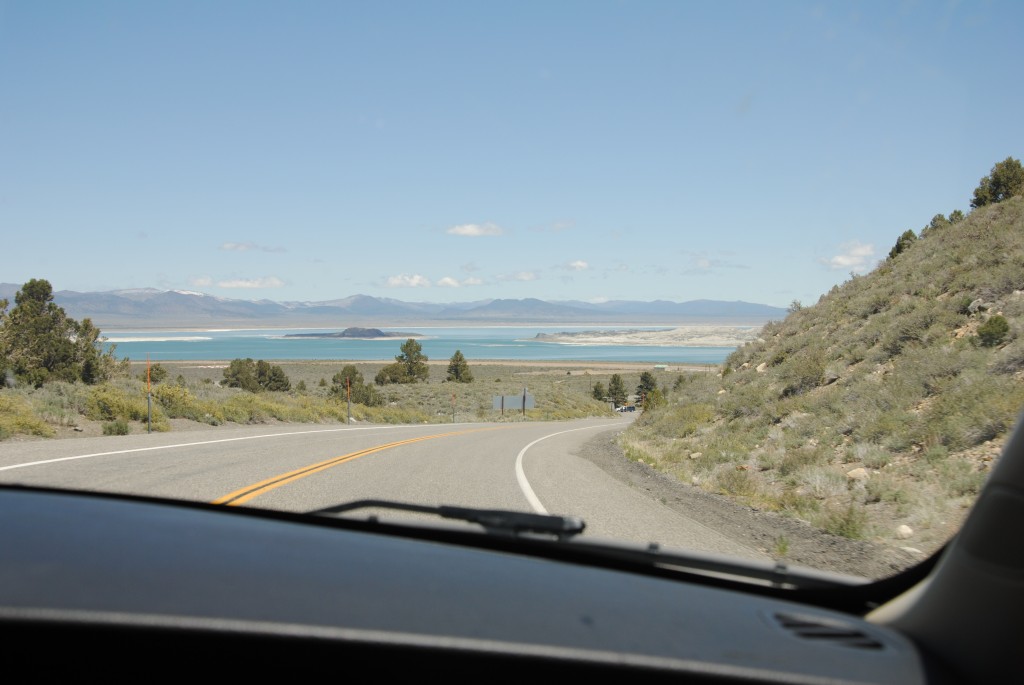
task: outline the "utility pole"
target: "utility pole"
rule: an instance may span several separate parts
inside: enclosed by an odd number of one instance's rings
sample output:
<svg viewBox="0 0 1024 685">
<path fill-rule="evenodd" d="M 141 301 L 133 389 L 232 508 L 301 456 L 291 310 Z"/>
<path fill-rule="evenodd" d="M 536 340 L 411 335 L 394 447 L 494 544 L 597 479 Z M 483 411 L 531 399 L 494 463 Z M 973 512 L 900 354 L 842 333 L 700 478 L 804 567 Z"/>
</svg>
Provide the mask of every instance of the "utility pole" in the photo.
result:
<svg viewBox="0 0 1024 685">
<path fill-rule="evenodd" d="M 147 352 L 147 365 L 146 369 L 147 389 L 147 433 L 151 433 L 152 427 L 152 404 L 151 385 L 150 362 L 149 355 Z"/>
</svg>

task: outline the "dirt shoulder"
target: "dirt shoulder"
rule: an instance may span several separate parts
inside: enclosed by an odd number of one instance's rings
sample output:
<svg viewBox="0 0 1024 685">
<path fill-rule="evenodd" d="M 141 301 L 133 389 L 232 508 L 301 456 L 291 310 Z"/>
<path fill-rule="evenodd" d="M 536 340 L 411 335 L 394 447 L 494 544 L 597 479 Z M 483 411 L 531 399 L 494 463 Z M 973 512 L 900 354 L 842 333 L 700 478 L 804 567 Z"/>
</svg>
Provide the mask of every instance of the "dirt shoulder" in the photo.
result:
<svg viewBox="0 0 1024 685">
<path fill-rule="evenodd" d="M 606 432 L 596 436 L 586 444 L 579 455 L 587 459 L 615 478 L 645 491 L 653 498 L 685 516 L 734 539 L 794 565 L 875 579 L 889 576 L 923 561 L 925 557 L 899 548 L 836 536 L 817 529 L 805 522 L 772 512 L 760 511 L 676 480 L 642 463 L 629 460 L 615 441 L 616 434 Z M 784 548 L 785 552 L 781 557 L 778 552 Z"/>
</svg>

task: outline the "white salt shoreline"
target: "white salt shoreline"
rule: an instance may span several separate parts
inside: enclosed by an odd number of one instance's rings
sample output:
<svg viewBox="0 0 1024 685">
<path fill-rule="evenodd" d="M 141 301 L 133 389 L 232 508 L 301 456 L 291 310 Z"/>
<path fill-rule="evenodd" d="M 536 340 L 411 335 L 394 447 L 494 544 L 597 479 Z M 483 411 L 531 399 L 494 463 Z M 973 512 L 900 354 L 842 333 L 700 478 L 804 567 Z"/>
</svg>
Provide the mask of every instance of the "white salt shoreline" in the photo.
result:
<svg viewBox="0 0 1024 685">
<path fill-rule="evenodd" d="M 568 345 L 590 346 L 597 345 L 637 345 L 675 347 L 681 346 L 704 347 L 738 347 L 758 339 L 762 327 L 745 326 L 696 325 L 678 327 L 668 330 L 616 330 L 554 333 L 555 334 L 539 334 L 533 339 L 538 341 Z"/>
</svg>

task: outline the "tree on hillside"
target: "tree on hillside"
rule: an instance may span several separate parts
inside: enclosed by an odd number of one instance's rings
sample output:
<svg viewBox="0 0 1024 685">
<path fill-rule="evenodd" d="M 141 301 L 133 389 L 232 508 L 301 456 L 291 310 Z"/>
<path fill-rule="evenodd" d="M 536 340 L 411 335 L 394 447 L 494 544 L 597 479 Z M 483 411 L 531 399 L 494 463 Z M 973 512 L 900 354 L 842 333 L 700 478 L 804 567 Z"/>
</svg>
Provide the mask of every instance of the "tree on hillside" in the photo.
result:
<svg viewBox="0 0 1024 685">
<path fill-rule="evenodd" d="M 416 380 L 427 380 L 429 376 L 429 370 L 427 366 L 428 357 L 422 353 L 422 345 L 412 337 L 400 346 L 401 353 L 395 357 L 396 361 L 404 366 L 406 371 L 406 375 Z"/>
<path fill-rule="evenodd" d="M 280 366 L 276 365 L 272 365 L 268 362 L 260 360 L 257 363 L 257 381 L 261 388 L 270 391 L 286 391 L 290 390 L 290 380 Z"/>
<path fill-rule="evenodd" d="M 645 411 L 653 410 L 663 406 L 666 404 L 666 398 L 665 393 L 657 388 L 655 388 L 650 391 L 645 393 L 642 397 L 641 408 Z"/>
<path fill-rule="evenodd" d="M 917 238 L 916 234 L 911 230 L 909 229 L 900 236 L 888 255 L 888 259 L 892 259 L 907 249 Z M 933 223 L 936 221 L 933 218 Z"/>
<path fill-rule="evenodd" d="M 154 363 L 146 370 L 141 371 L 139 375 L 140 380 L 153 384 L 157 384 L 165 381 L 169 373 L 166 368 L 159 363 Z"/>
<path fill-rule="evenodd" d="M 608 396 L 612 401 L 616 407 L 624 405 L 628 398 L 626 390 L 622 379 L 619 374 L 614 374 L 609 378 L 608 392 Z"/>
<path fill-rule="evenodd" d="M 374 406 L 382 404 L 383 400 L 378 392 L 371 386 L 366 383 L 362 374 L 352 364 L 343 366 L 342 370 L 333 376 L 331 384 L 331 393 L 343 400 L 351 399 L 353 402 L 367 406 Z"/>
<path fill-rule="evenodd" d="M 635 394 L 643 404 L 643 399 L 657 389 L 657 382 L 654 374 L 649 371 L 643 371 L 640 376 L 639 383 L 636 389 Z"/>
<path fill-rule="evenodd" d="M 99 329 L 87 318 L 79 322 L 69 317 L 53 300 L 53 291 L 50 283 L 42 279 L 31 279 L 15 294 L 15 307 L 8 312 L 8 300 L 0 300 L 0 374 L 10 373 L 23 381 L 38 387 L 51 380 L 78 381 L 94 383 L 109 379 L 117 367 L 113 345 L 105 352 L 101 352 L 102 340 Z"/>
<path fill-rule="evenodd" d="M 1008 157 L 1005 160 L 994 165 L 989 175 L 982 178 L 979 185 L 975 190 L 971 205 L 972 209 L 986 205 L 1001 202 L 1013 196 L 1024 194 L 1024 168 L 1019 160 Z"/>
<path fill-rule="evenodd" d="M 332 377 L 331 383 L 332 393 L 337 393 L 344 394 L 347 388 L 364 384 L 364 377 L 353 364 L 344 365 L 342 369 Z"/>
<path fill-rule="evenodd" d="M 447 371 L 447 380 L 451 381 L 467 383 L 473 381 L 473 375 L 464 356 L 460 350 L 456 350 L 450 359 Z"/>
<path fill-rule="evenodd" d="M 235 387 L 252 392 L 258 392 L 260 388 L 256 378 L 256 366 L 254 360 L 250 358 L 243 359 L 237 358 L 230 362 L 228 367 L 224 369 L 223 376 L 228 387 Z"/>
<path fill-rule="evenodd" d="M 281 367 L 262 360 L 256 362 L 250 358 L 243 359 L 237 358 L 230 362 L 228 367 L 224 369 L 223 375 L 226 383 L 229 387 L 237 387 L 254 393 L 265 390 L 274 391 L 286 391 L 290 389 L 290 381 Z"/>
<path fill-rule="evenodd" d="M 401 353 L 395 357 L 395 363 L 387 365 L 380 370 L 375 377 L 375 383 L 382 385 L 393 383 L 412 383 L 429 380 L 429 369 L 426 363 L 429 359 L 422 352 L 422 346 L 414 338 L 410 338 L 400 346 Z"/>
<path fill-rule="evenodd" d="M 600 401 L 605 401 L 607 396 L 606 390 L 603 384 L 599 380 L 593 385 L 591 393 L 593 398 Z"/>
</svg>

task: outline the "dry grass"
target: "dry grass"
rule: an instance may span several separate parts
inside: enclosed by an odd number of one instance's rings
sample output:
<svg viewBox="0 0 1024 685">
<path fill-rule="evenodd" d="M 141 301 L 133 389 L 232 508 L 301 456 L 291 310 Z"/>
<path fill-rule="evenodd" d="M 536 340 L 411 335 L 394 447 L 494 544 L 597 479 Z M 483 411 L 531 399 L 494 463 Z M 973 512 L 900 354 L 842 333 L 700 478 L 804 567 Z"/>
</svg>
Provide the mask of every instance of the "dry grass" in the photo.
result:
<svg viewBox="0 0 1024 685">
<path fill-rule="evenodd" d="M 50 384 L 39 389 L 20 389 L 23 418 L 0 425 L 0 439 L 16 436 L 22 437 L 94 435 L 111 431 L 115 421 L 120 432 L 136 433 L 148 430 L 177 431 L 212 425 L 283 422 L 292 423 L 324 423 L 352 421 L 374 423 L 434 423 L 478 421 L 558 420 L 613 415 L 610 405 L 592 398 L 594 383 L 608 384 L 613 374 L 619 374 L 628 390 L 637 387 L 641 372 L 652 371 L 665 387 L 677 382 L 682 372 L 677 367 L 670 371 L 639 363 L 469 361 L 474 380 L 469 383 L 446 382 L 447 360 L 429 362 L 430 378 L 423 383 L 376 386 L 372 381 L 378 370 L 390 361 L 265 360 L 281 367 L 291 381 L 291 391 L 252 393 L 221 385 L 228 360 L 218 361 L 162 361 L 163 381 L 151 384 L 152 402 L 147 404 L 145 362 L 130 363 L 127 375 L 94 387 L 77 384 Z M 331 379 L 346 365 L 353 365 L 384 401 L 374 406 L 347 403 L 332 389 Z M 495 409 L 496 396 L 521 396 L 525 389 L 534 399 L 535 407 L 524 412 L 511 406 Z M 692 367 L 689 372 L 710 373 L 710 367 Z M 151 423 L 146 412 L 152 406 Z"/>
</svg>

